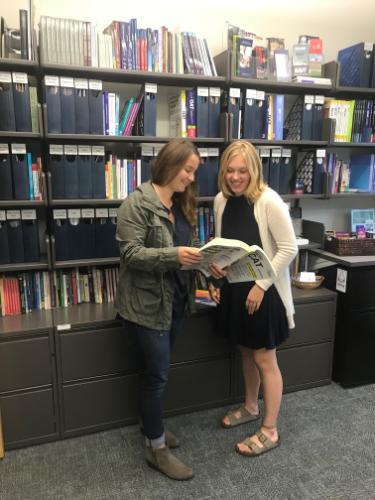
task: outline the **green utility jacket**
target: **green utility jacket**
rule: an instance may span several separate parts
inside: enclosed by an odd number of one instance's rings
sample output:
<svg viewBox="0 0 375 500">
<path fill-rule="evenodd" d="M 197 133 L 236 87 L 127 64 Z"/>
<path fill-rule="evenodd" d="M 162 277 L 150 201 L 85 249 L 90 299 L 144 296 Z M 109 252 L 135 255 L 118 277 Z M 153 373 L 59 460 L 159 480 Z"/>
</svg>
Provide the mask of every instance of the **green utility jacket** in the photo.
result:
<svg viewBox="0 0 375 500">
<path fill-rule="evenodd" d="M 120 274 L 115 303 L 115 307 L 118 313 L 125 319 L 143 326 L 159 330 L 165 330 L 171 328 L 173 298 L 175 281 L 174 273 L 180 266 L 178 258 L 178 248 L 173 246 L 173 226 L 164 208 L 149 181 L 140 186 L 124 200 L 118 211 L 116 239 L 120 242 Z M 193 279 L 189 278 L 189 301 L 190 311 L 194 306 L 194 291 L 192 285 Z"/>
</svg>

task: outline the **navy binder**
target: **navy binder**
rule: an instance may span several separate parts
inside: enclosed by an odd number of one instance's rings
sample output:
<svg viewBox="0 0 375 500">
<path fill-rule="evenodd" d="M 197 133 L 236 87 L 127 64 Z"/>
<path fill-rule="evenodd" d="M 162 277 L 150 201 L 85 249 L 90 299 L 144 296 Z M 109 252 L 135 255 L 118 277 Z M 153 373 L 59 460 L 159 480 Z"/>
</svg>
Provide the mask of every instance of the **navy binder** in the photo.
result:
<svg viewBox="0 0 375 500">
<path fill-rule="evenodd" d="M 79 146 L 78 149 L 77 167 L 78 171 L 79 198 L 93 198 L 92 179 L 91 152 L 91 146 Z"/>
<path fill-rule="evenodd" d="M 196 106 L 197 130 L 197 137 L 208 137 L 208 87 L 197 87 Z"/>
<path fill-rule="evenodd" d="M 31 112 L 29 87 L 28 82 L 28 78 L 26 73 L 13 73 L 12 77 L 13 83 L 13 93 L 14 107 L 16 127 L 16 131 L 23 132 L 31 132 L 32 130 Z"/>
<path fill-rule="evenodd" d="M 9 146 L 6 144 L 0 144 L 0 200 L 9 200 L 13 199 L 12 179 L 11 172 L 11 161 L 9 153 Z"/>
<path fill-rule="evenodd" d="M 242 138 L 255 138 L 256 132 L 257 107 L 256 94 L 256 90 L 250 89 L 246 89 L 246 94 L 243 100 L 243 104 L 242 121 Z"/>
<path fill-rule="evenodd" d="M 302 123 L 301 136 L 301 140 L 312 140 L 313 120 L 313 116 L 314 96 L 310 95 L 305 95 L 304 100 L 302 114 Z"/>
<path fill-rule="evenodd" d="M 22 226 L 22 230 L 24 250 L 24 262 L 36 262 L 40 261 L 40 253 L 39 238 L 38 225 L 36 217 L 36 212 L 33 208 L 32 210 L 21 210 Z"/>
<path fill-rule="evenodd" d="M 105 171 L 105 152 L 103 146 L 93 146 L 92 149 L 92 197 L 96 199 L 106 199 Z"/>
<path fill-rule="evenodd" d="M 88 87 L 88 80 L 84 79 L 75 79 L 75 108 L 76 134 L 89 134 L 90 123 L 89 116 L 89 110 Z"/>
<path fill-rule="evenodd" d="M 93 208 L 87 209 L 82 209 L 81 228 L 82 237 L 81 244 L 81 259 L 90 259 L 95 257 L 95 225 L 94 210 Z"/>
<path fill-rule="evenodd" d="M 27 160 L 26 147 L 24 144 L 11 144 L 12 156 L 12 167 L 13 189 L 15 199 L 20 200 L 26 200 L 30 199 L 29 173 Z"/>
<path fill-rule="evenodd" d="M 148 84 L 146 83 L 144 87 L 144 96 L 142 104 L 143 112 L 143 136 L 156 136 L 156 120 L 157 98 L 157 84 Z"/>
<path fill-rule="evenodd" d="M 218 189 L 218 182 L 219 160 L 219 152 L 218 148 L 208 148 L 208 168 L 207 191 L 207 196 L 216 196 Z"/>
<path fill-rule="evenodd" d="M 55 246 L 55 257 L 56 261 L 62 261 L 69 260 L 69 246 L 68 223 L 66 209 L 57 209 L 53 211 L 54 228 Z"/>
<path fill-rule="evenodd" d="M 9 247 L 8 242 L 8 224 L 6 220 L 5 210 L 0 210 L 0 264 L 6 264 L 10 263 Z"/>
<path fill-rule="evenodd" d="M 312 139 L 317 141 L 322 140 L 323 113 L 324 96 L 320 96 L 316 95 L 314 99 L 313 113 L 312 120 Z"/>
<path fill-rule="evenodd" d="M 61 129 L 62 133 L 69 134 L 76 134 L 75 109 L 75 98 L 74 83 L 74 79 L 70 77 L 60 77 L 60 88 L 61 110 Z"/>
<path fill-rule="evenodd" d="M 13 93 L 11 74 L 12 73 L 0 72 L 0 131 L 15 131 L 16 129 L 14 108 Z"/>
<path fill-rule="evenodd" d="M 291 189 L 291 184 L 293 172 L 291 153 L 291 149 L 282 149 L 282 156 L 280 162 L 279 192 L 281 194 L 286 194 L 290 193 Z"/>
<path fill-rule="evenodd" d="M 207 148 L 199 148 L 199 151 L 201 159 L 201 163 L 197 171 L 197 175 L 198 195 L 201 196 L 208 196 L 208 181 L 209 163 L 208 152 Z"/>
<path fill-rule="evenodd" d="M 227 104 L 227 112 L 233 114 L 232 125 L 232 139 L 236 139 L 240 138 L 240 114 L 241 96 L 239 88 L 230 88 L 226 96 Z"/>
<path fill-rule="evenodd" d="M 6 213 L 8 228 L 8 239 L 9 251 L 10 263 L 19 263 L 25 261 L 24 256 L 24 250 L 22 229 L 21 216 L 19 210 L 7 210 L 7 215 Z"/>
<path fill-rule="evenodd" d="M 255 133 L 254 138 L 258 139 L 267 138 L 267 101 L 265 97 L 265 91 L 257 91 L 256 111 L 255 128 Z"/>
<path fill-rule="evenodd" d="M 279 149 L 271 149 L 271 158 L 269 164 L 269 187 L 278 192 L 280 187 L 280 170 L 281 150 Z"/>
<path fill-rule="evenodd" d="M 371 81 L 370 86 L 371 88 L 375 88 L 375 43 L 373 46 L 373 57 L 371 75 Z"/>
<path fill-rule="evenodd" d="M 339 50 L 338 55 L 338 61 L 340 64 L 340 77 L 339 82 L 341 86 L 360 87 L 370 87 L 371 81 L 371 76 L 374 53 L 373 52 L 373 47 L 372 43 L 366 43 L 362 42 L 346 48 Z"/>
<path fill-rule="evenodd" d="M 115 257 L 119 255 L 119 247 L 115 237 L 116 231 L 116 221 L 115 217 L 104 216 L 106 212 L 108 215 L 108 209 L 96 209 L 95 228 L 95 258 L 102 258 Z"/>
<path fill-rule="evenodd" d="M 103 135 L 103 101 L 102 82 L 97 80 L 89 80 L 89 121 L 89 134 Z"/>
<path fill-rule="evenodd" d="M 75 199 L 79 197 L 79 186 L 78 169 L 77 146 L 66 145 L 64 148 L 64 166 L 65 198 L 70 199 Z"/>
<path fill-rule="evenodd" d="M 260 160 L 261 158 L 262 168 L 263 178 L 264 182 L 268 184 L 269 180 L 269 174 L 270 164 L 269 166 L 270 160 L 270 149 L 266 148 L 260 148 L 259 152 Z"/>
<path fill-rule="evenodd" d="M 325 150 L 317 150 L 315 160 L 313 171 L 312 188 L 311 194 L 320 194 L 324 192 L 323 186 L 323 182 L 325 170 Z"/>
<path fill-rule="evenodd" d="M 52 199 L 61 199 L 65 198 L 65 165 L 64 154 L 62 145 L 50 145 L 50 152 L 48 162 L 48 168 L 51 175 L 51 180 L 52 192 L 50 195 Z"/>
<path fill-rule="evenodd" d="M 220 121 L 221 99 L 221 88 L 211 87 L 209 89 L 208 118 L 208 137 L 220 137 Z"/>
<path fill-rule="evenodd" d="M 85 240 L 84 242 L 85 237 L 83 225 L 83 220 L 81 217 L 81 209 L 68 209 L 68 243 L 69 253 L 68 260 L 78 260 L 83 258 Z"/>
<path fill-rule="evenodd" d="M 147 181 L 151 179 L 151 165 L 152 157 L 150 157 L 142 156 L 141 161 L 141 181 L 142 183 Z"/>
<path fill-rule="evenodd" d="M 61 112 L 60 85 L 59 77 L 55 76 L 45 76 L 44 84 L 45 100 L 47 108 L 47 132 L 55 134 L 62 133 Z"/>
</svg>

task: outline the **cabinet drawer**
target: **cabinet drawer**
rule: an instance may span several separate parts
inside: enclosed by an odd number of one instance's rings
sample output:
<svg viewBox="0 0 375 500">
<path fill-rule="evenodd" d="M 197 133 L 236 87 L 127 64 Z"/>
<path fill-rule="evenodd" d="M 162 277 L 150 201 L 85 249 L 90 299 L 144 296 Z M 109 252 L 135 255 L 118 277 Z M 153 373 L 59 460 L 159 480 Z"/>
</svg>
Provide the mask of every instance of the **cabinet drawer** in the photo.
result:
<svg viewBox="0 0 375 500">
<path fill-rule="evenodd" d="M 7 341 L 0 343 L 0 393 L 46 385 L 52 384 L 50 349 L 49 341 L 49 337 L 37 337 L 27 339 Z"/>
<path fill-rule="evenodd" d="M 121 327 L 92 330 L 75 331 L 58 334 L 59 344 L 61 355 L 62 378 L 64 382 L 103 375 L 121 373 L 135 371 L 138 365 L 138 358 L 136 349 L 132 336 L 126 333 L 125 329 Z"/>
<path fill-rule="evenodd" d="M 321 302 L 301 304 L 297 304 L 295 307 L 296 312 L 295 317 L 295 321 L 296 327 L 290 331 L 289 339 L 280 346 L 280 350 L 293 345 L 333 340 L 335 313 L 335 301 L 327 301 Z"/>
<path fill-rule="evenodd" d="M 165 405 L 165 410 L 174 410 L 186 408 L 192 408 L 197 406 L 215 402 L 219 403 L 230 397 L 230 379 L 231 363 L 229 358 L 215 361 L 195 363 L 190 365 L 184 365 L 172 368 L 169 381 L 166 392 Z"/>
<path fill-rule="evenodd" d="M 326 343 L 299 347 L 282 350 L 278 352 L 278 361 L 283 377 L 285 390 L 295 390 L 310 386 L 317 386 L 331 380 L 332 364 L 332 353 L 333 345 L 330 341 Z"/>
<path fill-rule="evenodd" d="M 127 419 L 134 418 L 138 415 L 138 375 L 131 375 L 131 376 L 111 378 L 104 380 L 95 381 L 71 385 L 63 387 L 63 401 L 64 407 L 63 428 L 63 432 L 79 430 L 97 430 L 101 428 L 123 422 Z"/>
<path fill-rule="evenodd" d="M 55 420 L 54 401 L 52 388 L 31 392 L 0 397 L 0 403 L 2 415 L 5 445 L 11 447 L 33 444 L 49 437 L 57 436 L 57 430 Z"/>
<path fill-rule="evenodd" d="M 185 318 L 181 334 L 177 337 L 173 351 L 172 358 L 172 363 L 201 359 L 207 357 L 222 355 L 230 352 L 230 347 L 227 341 L 223 338 L 219 338 L 216 334 L 216 311 L 207 311 Z"/>
</svg>

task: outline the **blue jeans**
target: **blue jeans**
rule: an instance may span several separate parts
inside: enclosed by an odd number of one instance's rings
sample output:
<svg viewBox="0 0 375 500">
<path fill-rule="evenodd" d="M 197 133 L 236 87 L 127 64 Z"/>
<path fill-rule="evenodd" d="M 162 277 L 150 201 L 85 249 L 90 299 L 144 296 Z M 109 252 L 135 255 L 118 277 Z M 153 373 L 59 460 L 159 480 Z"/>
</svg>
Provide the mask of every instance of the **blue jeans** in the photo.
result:
<svg viewBox="0 0 375 500">
<path fill-rule="evenodd" d="M 170 357 L 172 348 L 176 337 L 181 329 L 183 317 L 182 313 L 172 317 L 172 322 L 170 330 L 157 330 L 149 328 L 125 320 L 126 329 L 134 335 L 140 351 L 142 364 L 141 375 L 141 392 L 140 396 L 141 414 L 144 435 L 150 440 L 157 440 L 160 438 L 164 443 L 164 429 L 162 417 L 163 398 L 166 385 L 168 381 L 170 366 Z"/>
</svg>

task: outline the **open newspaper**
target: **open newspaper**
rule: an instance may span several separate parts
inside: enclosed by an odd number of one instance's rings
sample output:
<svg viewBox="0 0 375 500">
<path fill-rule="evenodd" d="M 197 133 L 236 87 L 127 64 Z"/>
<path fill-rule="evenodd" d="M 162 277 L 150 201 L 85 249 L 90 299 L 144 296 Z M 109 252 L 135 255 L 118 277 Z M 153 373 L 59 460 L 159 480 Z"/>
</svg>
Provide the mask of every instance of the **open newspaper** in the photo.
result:
<svg viewBox="0 0 375 500">
<path fill-rule="evenodd" d="M 216 237 L 199 249 L 203 257 L 202 261 L 198 264 L 183 266 L 182 269 L 195 269 L 201 271 L 206 277 L 210 276 L 209 264 L 214 263 L 222 269 L 227 268 L 227 280 L 232 283 L 251 281 L 268 278 L 274 278 L 276 274 L 272 264 L 265 253 L 259 246 L 255 245 L 250 246 L 239 240 Z"/>
</svg>

